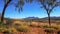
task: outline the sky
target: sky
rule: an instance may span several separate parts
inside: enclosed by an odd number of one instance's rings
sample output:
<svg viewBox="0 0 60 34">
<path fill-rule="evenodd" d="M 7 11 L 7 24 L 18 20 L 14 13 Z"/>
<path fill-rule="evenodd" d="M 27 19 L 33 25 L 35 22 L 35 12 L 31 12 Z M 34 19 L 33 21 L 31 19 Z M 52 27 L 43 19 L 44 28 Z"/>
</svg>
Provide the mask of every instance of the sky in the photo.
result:
<svg viewBox="0 0 60 34">
<path fill-rule="evenodd" d="M 4 17 L 9 18 L 20 18 L 33 17 L 37 17 L 42 18 L 47 17 L 47 13 L 46 13 L 45 9 L 41 8 L 41 7 L 38 3 L 34 2 L 33 3 L 29 4 L 31 3 L 26 3 L 23 7 L 23 11 L 19 13 L 17 9 L 16 11 L 15 8 L 13 5 L 9 5 L 6 9 Z M 60 7 L 55 7 L 52 12 L 51 15 L 51 17 L 60 17 Z M 0 5 L 0 13 L 2 13 L 4 6 L 4 4 L 1 0 Z"/>
</svg>

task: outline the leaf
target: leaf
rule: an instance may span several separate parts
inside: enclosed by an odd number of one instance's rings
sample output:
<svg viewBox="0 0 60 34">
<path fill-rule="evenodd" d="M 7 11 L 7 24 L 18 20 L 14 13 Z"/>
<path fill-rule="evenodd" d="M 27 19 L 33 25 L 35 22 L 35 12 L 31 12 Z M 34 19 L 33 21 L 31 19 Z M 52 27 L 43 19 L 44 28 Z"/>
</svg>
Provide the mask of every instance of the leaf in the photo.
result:
<svg viewBox="0 0 60 34">
<path fill-rule="evenodd" d="M 60 1 L 56 3 L 56 6 L 60 6 Z"/>
<path fill-rule="evenodd" d="M 31 3 L 34 1 L 32 0 L 26 0 L 26 2 Z"/>
<path fill-rule="evenodd" d="M 23 10 L 21 6 L 18 10 L 19 13 Z"/>
<path fill-rule="evenodd" d="M 21 0 L 17 3 L 23 6 L 24 4 L 24 0 Z"/>
<path fill-rule="evenodd" d="M 2 0 L 6 3 L 10 0 Z"/>
</svg>

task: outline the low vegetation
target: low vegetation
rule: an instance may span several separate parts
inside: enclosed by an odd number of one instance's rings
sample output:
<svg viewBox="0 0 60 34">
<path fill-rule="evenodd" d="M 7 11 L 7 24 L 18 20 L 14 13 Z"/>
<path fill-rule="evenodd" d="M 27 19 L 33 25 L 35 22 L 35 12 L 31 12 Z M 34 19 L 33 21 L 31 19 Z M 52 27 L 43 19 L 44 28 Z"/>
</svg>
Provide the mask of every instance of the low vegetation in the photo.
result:
<svg viewBox="0 0 60 34">
<path fill-rule="evenodd" d="M 29 31 L 29 27 L 27 26 L 18 26 L 20 27 L 16 27 L 16 30 L 20 32 L 25 32 Z"/>
<path fill-rule="evenodd" d="M 49 34 L 53 33 L 52 34 L 55 32 L 57 32 L 57 30 L 53 28 L 48 28 L 44 30 L 46 33 L 51 33 Z"/>
<path fill-rule="evenodd" d="M 6 33 L 6 34 L 13 34 L 17 32 L 28 32 L 30 30 L 30 27 L 36 27 L 36 28 L 45 28 L 45 30 L 44 31 L 53 32 L 53 31 L 60 31 L 60 25 L 57 24 L 57 25 L 52 24 L 51 26 L 48 25 L 48 23 L 37 23 L 37 22 L 33 22 L 29 25 L 30 22 L 29 22 L 28 23 L 26 22 L 26 23 L 25 22 L 12 23 L 10 24 L 10 22 L 8 24 L 6 23 L 6 24 L 0 24 L 0 32 L 2 32 L 2 33 Z M 10 25 L 12 25 L 10 26 Z"/>
</svg>

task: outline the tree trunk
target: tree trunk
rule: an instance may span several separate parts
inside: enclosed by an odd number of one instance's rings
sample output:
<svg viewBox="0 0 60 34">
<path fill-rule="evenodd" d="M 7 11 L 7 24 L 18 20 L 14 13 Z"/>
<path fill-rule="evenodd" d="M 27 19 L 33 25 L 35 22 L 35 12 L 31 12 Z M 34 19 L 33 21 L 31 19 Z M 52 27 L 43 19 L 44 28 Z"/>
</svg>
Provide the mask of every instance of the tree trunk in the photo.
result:
<svg viewBox="0 0 60 34">
<path fill-rule="evenodd" d="M 4 6 L 1 17 L 1 23 L 3 23 L 5 11 L 8 5 L 11 1 L 12 0 L 9 0 Z"/>
<path fill-rule="evenodd" d="M 48 19 L 49 25 L 51 25 L 50 18 L 50 12 L 48 15 Z"/>
<path fill-rule="evenodd" d="M 32 26 L 31 21 L 30 19 L 30 26 Z"/>
</svg>

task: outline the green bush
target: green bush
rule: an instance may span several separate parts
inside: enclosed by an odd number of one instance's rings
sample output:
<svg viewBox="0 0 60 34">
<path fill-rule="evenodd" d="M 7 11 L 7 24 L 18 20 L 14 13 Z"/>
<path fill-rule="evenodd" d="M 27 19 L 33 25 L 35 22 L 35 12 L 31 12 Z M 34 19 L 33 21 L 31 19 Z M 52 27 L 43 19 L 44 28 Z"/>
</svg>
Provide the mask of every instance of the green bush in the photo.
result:
<svg viewBox="0 0 60 34">
<path fill-rule="evenodd" d="M 20 26 L 15 29 L 18 31 L 23 32 L 27 32 L 29 29 L 29 27 L 27 26 Z"/>
</svg>

